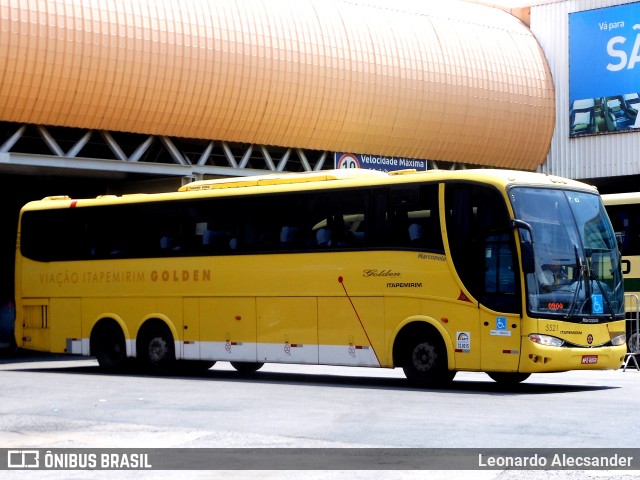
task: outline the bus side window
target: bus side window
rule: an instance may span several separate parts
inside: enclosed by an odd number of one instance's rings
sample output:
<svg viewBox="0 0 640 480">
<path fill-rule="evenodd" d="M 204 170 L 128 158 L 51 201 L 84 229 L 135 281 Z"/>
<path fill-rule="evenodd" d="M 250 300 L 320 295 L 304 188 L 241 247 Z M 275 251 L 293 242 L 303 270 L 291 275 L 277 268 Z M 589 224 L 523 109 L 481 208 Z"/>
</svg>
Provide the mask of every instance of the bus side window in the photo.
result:
<svg viewBox="0 0 640 480">
<path fill-rule="evenodd" d="M 423 210 L 416 212 L 409 212 L 410 223 L 408 229 L 409 243 L 412 248 L 417 248 L 422 250 L 443 251 L 444 249 L 440 229 L 439 220 L 437 216 L 437 205 L 429 210 Z M 436 218 L 431 218 L 433 214 Z"/>
<path fill-rule="evenodd" d="M 446 200 L 447 224 L 452 260 L 461 280 L 469 291 L 478 301 L 495 310 L 514 313 L 519 312 L 519 306 L 515 270 L 513 236 L 505 232 L 511 232 L 509 218 L 504 199 L 497 191 L 491 188 L 466 184 L 451 184 L 446 185 L 445 194 Z"/>
<path fill-rule="evenodd" d="M 303 238 L 301 228 L 297 226 L 286 225 L 281 228 L 280 233 L 280 247 L 287 250 L 292 249 L 294 250 L 299 249 L 303 246 Z"/>
<path fill-rule="evenodd" d="M 273 251 L 277 249 L 279 245 L 279 233 L 274 226 L 263 226 L 263 228 L 260 228 L 257 235 L 256 250 L 259 251 Z"/>
<path fill-rule="evenodd" d="M 517 311 L 518 300 L 516 296 L 515 271 L 514 271 L 512 250 L 510 246 L 510 239 L 508 234 L 489 236 L 486 241 L 485 252 L 485 271 L 484 294 L 483 302 L 495 310 L 511 312 Z"/>
<path fill-rule="evenodd" d="M 368 203 L 369 195 L 369 190 L 356 190 L 341 192 L 325 192 L 314 195 L 312 200 L 305 202 L 309 209 L 305 214 L 309 221 L 309 228 L 310 236 L 309 247 L 323 249 L 360 248 L 365 245 L 367 238 L 366 210 L 365 208 Z"/>
<path fill-rule="evenodd" d="M 321 227 L 316 230 L 316 242 L 318 247 L 325 248 L 332 246 L 332 235 L 331 230 L 325 227 Z"/>
<path fill-rule="evenodd" d="M 313 229 L 315 231 L 316 245 L 322 248 L 333 248 L 342 246 L 342 247 L 346 246 L 346 228 L 343 215 L 329 215 L 316 225 Z"/>
<path fill-rule="evenodd" d="M 630 204 L 626 205 L 621 205 L 607 206 L 607 212 L 611 221 L 623 255 L 628 256 L 638 255 L 640 251 L 640 215 L 640 205 L 636 204 Z"/>
<path fill-rule="evenodd" d="M 424 242 L 424 235 L 425 231 L 424 226 L 422 222 L 414 222 L 409 225 L 408 232 L 409 230 L 409 242 L 413 245 L 421 246 Z"/>
<path fill-rule="evenodd" d="M 203 246 L 205 247 L 205 251 L 213 253 L 221 253 L 229 250 L 230 248 L 231 235 L 226 230 L 215 228 L 209 229 L 209 228 L 204 231 L 202 239 Z"/>
<path fill-rule="evenodd" d="M 387 214 L 387 221 L 386 225 L 388 246 L 411 248 L 441 252 L 445 251 L 440 228 L 439 213 L 438 184 L 428 184 L 420 186 L 419 190 L 413 189 L 403 196 L 402 206 L 396 207 Z M 397 193 L 390 198 L 392 202 L 397 201 L 399 197 Z"/>
<path fill-rule="evenodd" d="M 626 212 L 621 211 L 610 215 L 610 218 L 617 238 L 619 242 L 623 252 L 627 250 L 629 238 L 629 220 Z"/>
</svg>

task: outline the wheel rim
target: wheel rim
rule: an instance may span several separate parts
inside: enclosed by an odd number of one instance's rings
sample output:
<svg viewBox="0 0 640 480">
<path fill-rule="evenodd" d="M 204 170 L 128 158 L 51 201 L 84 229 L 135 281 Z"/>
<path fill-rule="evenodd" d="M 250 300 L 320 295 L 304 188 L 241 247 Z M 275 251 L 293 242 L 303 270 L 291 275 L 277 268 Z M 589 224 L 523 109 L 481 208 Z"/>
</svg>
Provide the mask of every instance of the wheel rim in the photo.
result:
<svg viewBox="0 0 640 480">
<path fill-rule="evenodd" d="M 638 347 L 638 332 L 635 332 L 630 335 L 628 342 L 628 349 L 630 353 L 638 353 L 640 350 Z"/>
<path fill-rule="evenodd" d="M 434 346 L 429 343 L 420 343 L 414 349 L 412 355 L 412 361 L 415 369 L 420 372 L 427 372 L 433 369 L 436 363 L 437 355 Z"/>
<path fill-rule="evenodd" d="M 166 358 L 169 352 L 169 348 L 167 343 L 165 339 L 161 337 L 154 337 L 149 343 L 148 352 L 149 356 L 149 360 L 153 363 L 157 363 L 161 361 Z"/>
</svg>

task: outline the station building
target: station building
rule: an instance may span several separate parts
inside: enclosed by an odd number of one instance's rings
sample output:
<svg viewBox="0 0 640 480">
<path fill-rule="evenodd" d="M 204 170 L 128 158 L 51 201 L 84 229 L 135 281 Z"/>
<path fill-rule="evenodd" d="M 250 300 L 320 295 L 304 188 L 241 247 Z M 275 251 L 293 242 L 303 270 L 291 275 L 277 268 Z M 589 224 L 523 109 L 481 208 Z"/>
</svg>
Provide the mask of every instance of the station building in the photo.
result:
<svg viewBox="0 0 640 480">
<path fill-rule="evenodd" d="M 640 108 L 638 75 L 640 67 L 640 3 L 631 1 L 609 0 L 578 0 L 574 1 L 547 1 L 530 7 L 530 27 L 545 54 L 552 75 L 555 91 L 555 124 L 548 154 L 538 170 L 552 174 L 583 180 L 598 186 L 602 193 L 639 191 L 640 152 L 640 119 L 636 115 Z"/>
</svg>

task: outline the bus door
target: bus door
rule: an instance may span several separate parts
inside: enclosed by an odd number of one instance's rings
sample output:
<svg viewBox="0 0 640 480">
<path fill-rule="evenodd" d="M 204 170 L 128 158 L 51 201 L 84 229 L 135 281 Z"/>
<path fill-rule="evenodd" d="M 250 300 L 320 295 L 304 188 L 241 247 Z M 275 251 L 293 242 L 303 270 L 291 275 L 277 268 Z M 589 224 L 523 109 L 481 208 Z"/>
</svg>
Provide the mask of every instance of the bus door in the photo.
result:
<svg viewBox="0 0 640 480">
<path fill-rule="evenodd" d="M 484 371 L 495 371 L 514 372 L 518 370 L 519 364 L 521 344 L 521 328 L 519 316 L 507 315 L 493 312 L 481 307 L 481 340 L 482 344 L 481 351 L 481 369 Z"/>
<path fill-rule="evenodd" d="M 519 366 L 521 333 L 519 285 L 514 236 L 504 198 L 497 189 L 483 185 L 451 182 L 445 185 L 445 208 L 447 232 L 452 262 L 464 287 L 479 303 L 480 348 L 481 352 L 480 369 L 487 371 L 516 371 Z"/>
<path fill-rule="evenodd" d="M 480 311 L 481 349 L 481 369 L 485 371 L 517 371 L 520 357 L 521 325 L 518 290 L 516 286 L 516 277 L 514 268 L 511 235 L 506 233 L 488 236 L 485 241 L 484 258 L 484 281 Z"/>
</svg>

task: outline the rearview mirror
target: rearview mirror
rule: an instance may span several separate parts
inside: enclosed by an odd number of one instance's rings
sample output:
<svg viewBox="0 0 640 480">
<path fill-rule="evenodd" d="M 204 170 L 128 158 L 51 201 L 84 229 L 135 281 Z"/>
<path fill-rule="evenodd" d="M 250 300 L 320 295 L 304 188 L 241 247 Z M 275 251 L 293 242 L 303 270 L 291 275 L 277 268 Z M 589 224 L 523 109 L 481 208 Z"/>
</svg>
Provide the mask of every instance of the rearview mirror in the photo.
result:
<svg viewBox="0 0 640 480">
<path fill-rule="evenodd" d="M 522 262 L 522 268 L 524 273 L 526 274 L 535 273 L 535 264 L 533 248 L 532 242 L 527 240 L 521 242 Z"/>
<path fill-rule="evenodd" d="M 522 220 L 514 219 L 512 222 L 512 227 L 516 229 L 523 229 L 529 232 L 531 240 L 525 240 L 521 241 L 522 263 L 522 267 L 524 274 L 535 273 L 535 264 L 533 248 L 534 239 L 531 225 Z"/>
</svg>

